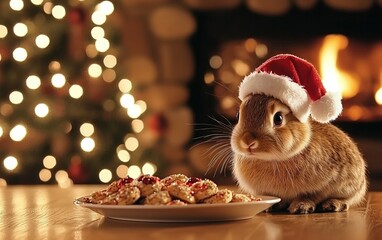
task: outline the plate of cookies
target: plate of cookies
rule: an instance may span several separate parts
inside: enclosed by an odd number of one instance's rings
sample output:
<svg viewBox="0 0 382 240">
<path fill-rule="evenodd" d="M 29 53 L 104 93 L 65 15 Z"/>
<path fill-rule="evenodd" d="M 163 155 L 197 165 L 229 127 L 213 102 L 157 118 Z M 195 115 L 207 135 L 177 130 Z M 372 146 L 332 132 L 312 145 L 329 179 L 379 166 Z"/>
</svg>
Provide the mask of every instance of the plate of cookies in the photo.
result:
<svg viewBox="0 0 382 240">
<path fill-rule="evenodd" d="M 198 222 L 227 221 L 249 219 L 270 207 L 282 199 L 270 196 L 254 196 L 249 194 L 236 192 L 227 188 L 219 188 L 216 183 L 211 180 L 194 177 L 189 177 L 183 174 L 174 174 L 161 179 L 157 176 L 147 175 L 143 175 L 135 179 L 128 177 L 114 181 L 105 188 L 74 200 L 74 204 L 78 206 L 87 208 L 100 214 L 108 218 L 122 220 L 153 222 Z"/>
</svg>

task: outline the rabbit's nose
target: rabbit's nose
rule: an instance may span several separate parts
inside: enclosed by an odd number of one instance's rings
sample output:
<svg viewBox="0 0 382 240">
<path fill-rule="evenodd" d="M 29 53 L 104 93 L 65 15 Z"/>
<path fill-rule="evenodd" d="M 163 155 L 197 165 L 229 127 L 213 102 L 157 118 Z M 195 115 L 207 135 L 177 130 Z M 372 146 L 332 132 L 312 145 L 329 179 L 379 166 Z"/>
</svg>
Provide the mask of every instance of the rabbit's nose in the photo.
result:
<svg viewBox="0 0 382 240">
<path fill-rule="evenodd" d="M 246 132 L 246 134 L 245 132 L 239 142 L 240 146 L 241 147 L 247 151 L 250 152 L 252 152 L 258 148 L 259 144 L 258 139 L 257 141 L 255 137 L 252 133 Z"/>
</svg>

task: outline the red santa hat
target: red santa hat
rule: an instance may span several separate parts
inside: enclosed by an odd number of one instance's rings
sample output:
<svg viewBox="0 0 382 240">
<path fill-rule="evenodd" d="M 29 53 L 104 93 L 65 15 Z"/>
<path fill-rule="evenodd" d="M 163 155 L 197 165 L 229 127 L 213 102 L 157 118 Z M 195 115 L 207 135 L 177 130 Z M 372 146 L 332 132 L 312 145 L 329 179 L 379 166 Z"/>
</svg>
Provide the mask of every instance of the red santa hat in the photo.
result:
<svg viewBox="0 0 382 240">
<path fill-rule="evenodd" d="M 244 78 L 239 88 L 239 98 L 242 100 L 247 96 L 251 94 L 258 94 L 262 93 L 276 98 L 288 105 L 296 117 L 302 122 L 306 122 L 310 116 L 318 122 L 326 123 L 337 118 L 342 111 L 341 94 L 339 91 L 328 91 L 323 85 L 318 73 L 312 64 L 301 58 L 288 54 L 280 54 L 268 59 L 253 72 Z"/>
</svg>

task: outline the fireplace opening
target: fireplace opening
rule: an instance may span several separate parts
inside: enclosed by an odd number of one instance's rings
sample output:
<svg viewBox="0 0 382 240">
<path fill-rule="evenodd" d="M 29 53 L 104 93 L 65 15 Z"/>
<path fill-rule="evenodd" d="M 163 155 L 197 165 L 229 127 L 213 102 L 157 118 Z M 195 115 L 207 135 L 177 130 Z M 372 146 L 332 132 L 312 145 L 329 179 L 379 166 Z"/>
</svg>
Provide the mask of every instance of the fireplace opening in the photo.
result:
<svg viewBox="0 0 382 240">
<path fill-rule="evenodd" d="M 196 71 L 195 80 L 191 84 L 191 97 L 190 104 L 194 111 L 196 124 L 217 124 L 213 119 L 230 124 L 235 124 L 239 103 L 237 96 L 238 86 L 242 78 L 271 56 L 281 53 L 291 53 L 306 59 L 314 65 L 320 74 L 323 82 L 327 88 L 336 88 L 341 90 L 344 109 L 340 117 L 333 123 L 348 133 L 358 143 L 368 162 L 370 175 L 373 189 L 381 189 L 382 166 L 378 157 L 382 155 L 380 148 L 382 141 L 382 11 L 380 7 L 375 6 L 366 11 L 358 12 L 345 12 L 332 9 L 319 2 L 313 9 L 306 11 L 293 9 L 283 16 L 265 16 L 254 13 L 244 6 L 231 10 L 221 11 L 194 11 L 198 24 L 198 29 L 191 42 L 194 48 L 196 63 Z M 213 130 L 204 128 L 201 132 L 196 128 L 194 139 L 199 145 L 204 136 L 213 134 Z"/>
</svg>

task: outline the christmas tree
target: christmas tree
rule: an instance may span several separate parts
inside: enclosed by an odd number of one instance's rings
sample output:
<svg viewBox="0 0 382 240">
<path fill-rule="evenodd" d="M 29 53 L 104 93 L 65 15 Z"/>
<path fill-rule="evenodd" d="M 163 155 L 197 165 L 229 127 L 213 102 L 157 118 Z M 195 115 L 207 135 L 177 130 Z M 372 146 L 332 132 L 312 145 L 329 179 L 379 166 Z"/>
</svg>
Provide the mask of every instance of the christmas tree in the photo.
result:
<svg viewBox="0 0 382 240">
<path fill-rule="evenodd" d="M 70 1 L 18 0 L 0 2 L 0 159 L 3 165 L 0 171 L 0 185 L 36 183 L 57 183 L 63 187 L 76 183 L 88 183 L 109 182 L 113 179 L 129 175 L 135 177 L 142 173 L 154 174 L 159 161 L 152 157 L 156 147 L 142 148 L 136 135 L 144 129 L 144 122 L 140 119 L 146 111 L 146 102 L 134 98 L 135 88 L 121 65 L 124 52 L 113 17 L 116 7 L 111 1 L 88 1 L 74 0 Z"/>
</svg>

